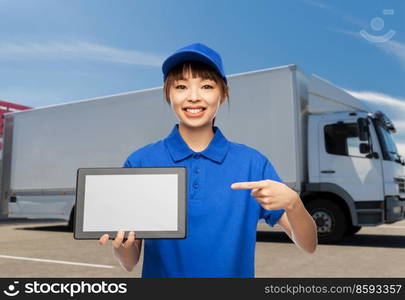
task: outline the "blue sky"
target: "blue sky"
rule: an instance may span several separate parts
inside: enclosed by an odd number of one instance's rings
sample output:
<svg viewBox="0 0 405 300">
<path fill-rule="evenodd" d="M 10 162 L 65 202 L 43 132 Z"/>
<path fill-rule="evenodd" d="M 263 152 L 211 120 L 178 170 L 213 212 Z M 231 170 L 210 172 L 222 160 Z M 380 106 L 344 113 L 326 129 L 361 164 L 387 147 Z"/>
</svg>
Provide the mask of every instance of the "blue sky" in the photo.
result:
<svg viewBox="0 0 405 300">
<path fill-rule="evenodd" d="M 232 74 L 294 63 L 307 74 L 316 74 L 349 91 L 374 109 L 383 110 L 395 123 L 399 133 L 393 135 L 399 145 L 400 151 L 405 154 L 405 61 L 405 1 L 349 0 L 332 1 L 310 0 L 215 0 L 194 1 L 176 0 L 122 0 L 116 1 L 108 0 L 0 0 L 0 99 L 25 105 L 37 107 L 160 86 L 162 82 L 160 66 L 164 58 L 180 47 L 193 42 L 202 42 L 221 52 L 227 74 Z M 379 38 L 394 32 L 393 36 L 385 42 L 373 42 L 363 37 L 361 30 Z"/>
</svg>

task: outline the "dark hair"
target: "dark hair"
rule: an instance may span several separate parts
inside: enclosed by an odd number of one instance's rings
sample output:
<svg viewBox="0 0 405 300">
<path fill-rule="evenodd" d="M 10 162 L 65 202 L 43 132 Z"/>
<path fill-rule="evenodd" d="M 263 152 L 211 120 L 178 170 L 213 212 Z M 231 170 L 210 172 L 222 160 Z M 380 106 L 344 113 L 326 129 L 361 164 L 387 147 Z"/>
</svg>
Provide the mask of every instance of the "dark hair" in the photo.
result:
<svg viewBox="0 0 405 300">
<path fill-rule="evenodd" d="M 206 79 L 212 80 L 219 84 L 222 92 L 222 98 L 228 99 L 228 106 L 229 104 L 229 88 L 224 80 L 215 69 L 208 65 L 200 62 L 194 61 L 187 61 L 177 65 L 171 69 L 166 78 L 164 82 L 163 92 L 167 103 L 170 104 L 170 89 L 175 81 L 180 80 L 184 78 L 183 74 L 190 72 L 193 79 L 194 78 L 200 77 Z M 214 117 L 212 126 L 214 126 L 215 121 L 215 117 Z"/>
</svg>

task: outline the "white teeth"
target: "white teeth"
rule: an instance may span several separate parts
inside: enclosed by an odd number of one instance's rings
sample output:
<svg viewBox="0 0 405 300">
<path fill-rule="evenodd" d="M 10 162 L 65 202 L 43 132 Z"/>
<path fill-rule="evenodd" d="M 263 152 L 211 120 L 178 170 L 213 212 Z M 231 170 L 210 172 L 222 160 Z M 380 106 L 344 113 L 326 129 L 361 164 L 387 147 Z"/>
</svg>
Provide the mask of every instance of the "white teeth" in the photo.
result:
<svg viewBox="0 0 405 300">
<path fill-rule="evenodd" d="M 191 109 L 187 108 L 186 111 L 190 113 L 194 113 L 192 114 L 198 113 L 204 110 L 202 108 L 196 109 Z"/>
</svg>

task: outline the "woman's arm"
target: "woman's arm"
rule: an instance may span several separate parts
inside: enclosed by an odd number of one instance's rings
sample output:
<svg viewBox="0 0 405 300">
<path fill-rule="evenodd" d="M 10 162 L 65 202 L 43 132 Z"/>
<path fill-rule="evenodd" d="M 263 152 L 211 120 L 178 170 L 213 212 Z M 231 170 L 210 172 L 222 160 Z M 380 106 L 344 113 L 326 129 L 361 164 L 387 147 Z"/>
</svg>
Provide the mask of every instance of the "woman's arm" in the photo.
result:
<svg viewBox="0 0 405 300">
<path fill-rule="evenodd" d="M 316 224 L 311 216 L 306 209 L 301 200 L 298 194 L 296 194 L 292 207 L 286 209 L 286 211 L 281 217 L 278 222 L 278 223 L 284 230 L 294 243 L 302 249 L 310 253 L 314 253 L 316 249 L 317 245 L 317 228 Z"/>
<path fill-rule="evenodd" d="M 231 188 L 236 189 L 252 189 L 251 194 L 260 204 L 265 210 L 274 210 L 283 209 L 287 212 L 281 216 L 279 222 L 293 241 L 301 248 L 307 252 L 312 253 L 315 251 L 317 244 L 317 228 L 313 219 L 305 208 L 297 192 L 296 192 L 283 183 L 277 181 L 266 179 L 266 180 L 247 182 L 239 182 L 231 184 Z"/>
</svg>

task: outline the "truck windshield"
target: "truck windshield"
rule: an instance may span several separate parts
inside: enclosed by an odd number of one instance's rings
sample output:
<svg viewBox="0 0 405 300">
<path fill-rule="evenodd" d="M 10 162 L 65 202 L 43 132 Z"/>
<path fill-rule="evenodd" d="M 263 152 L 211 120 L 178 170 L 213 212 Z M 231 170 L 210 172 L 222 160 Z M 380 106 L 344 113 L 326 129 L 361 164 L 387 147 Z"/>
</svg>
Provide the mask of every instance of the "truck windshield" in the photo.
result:
<svg viewBox="0 0 405 300">
<path fill-rule="evenodd" d="M 383 152 L 383 156 L 385 161 L 386 160 L 398 161 L 400 156 L 399 157 L 398 150 L 390 132 L 379 122 L 375 120 L 373 120 L 378 136 Z"/>
</svg>

